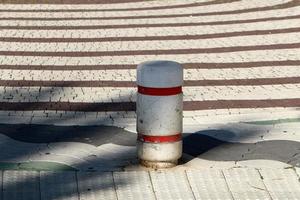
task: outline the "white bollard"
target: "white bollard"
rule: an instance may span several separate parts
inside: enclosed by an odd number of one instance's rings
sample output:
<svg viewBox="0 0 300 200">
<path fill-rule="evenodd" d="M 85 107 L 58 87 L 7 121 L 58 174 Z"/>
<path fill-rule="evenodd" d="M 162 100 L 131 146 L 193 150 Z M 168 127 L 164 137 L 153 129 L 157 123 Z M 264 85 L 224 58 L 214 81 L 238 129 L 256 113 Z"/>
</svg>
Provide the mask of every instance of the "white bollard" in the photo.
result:
<svg viewBox="0 0 300 200">
<path fill-rule="evenodd" d="M 154 168 L 165 168 L 175 166 L 182 154 L 182 119 L 183 97 L 182 91 L 183 77 L 183 67 L 178 63 L 170 61 L 150 61 L 138 65 L 137 72 L 137 83 L 138 87 L 137 102 L 137 134 L 138 132 L 137 146 L 138 156 L 142 165 Z"/>
</svg>

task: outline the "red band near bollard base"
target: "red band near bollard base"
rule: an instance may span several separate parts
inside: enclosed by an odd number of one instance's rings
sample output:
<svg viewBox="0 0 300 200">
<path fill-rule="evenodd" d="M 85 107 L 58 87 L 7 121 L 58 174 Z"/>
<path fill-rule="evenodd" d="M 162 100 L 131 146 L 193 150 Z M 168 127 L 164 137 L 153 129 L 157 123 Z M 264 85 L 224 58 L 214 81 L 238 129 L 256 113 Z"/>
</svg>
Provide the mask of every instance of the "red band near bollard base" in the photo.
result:
<svg viewBox="0 0 300 200">
<path fill-rule="evenodd" d="M 164 136 L 152 136 L 148 135 L 138 134 L 138 138 L 137 139 L 142 142 L 159 143 L 167 143 L 180 141 L 182 138 L 182 136 L 180 132 L 179 134 Z"/>
<path fill-rule="evenodd" d="M 138 93 L 146 95 L 159 96 L 163 96 L 176 95 L 182 93 L 182 86 L 167 88 L 155 88 L 145 87 L 138 85 Z"/>
</svg>

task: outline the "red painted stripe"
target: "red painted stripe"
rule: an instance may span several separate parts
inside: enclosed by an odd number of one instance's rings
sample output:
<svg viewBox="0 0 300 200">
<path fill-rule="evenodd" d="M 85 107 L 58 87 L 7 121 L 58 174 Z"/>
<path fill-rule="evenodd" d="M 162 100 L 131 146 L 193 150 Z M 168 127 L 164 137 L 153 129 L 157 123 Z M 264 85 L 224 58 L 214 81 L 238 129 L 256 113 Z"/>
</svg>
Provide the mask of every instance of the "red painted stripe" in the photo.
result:
<svg viewBox="0 0 300 200">
<path fill-rule="evenodd" d="M 142 142 L 158 143 L 175 142 L 179 141 L 183 138 L 182 137 L 181 133 L 175 135 L 161 136 L 152 136 L 140 134 L 138 134 L 138 138 L 137 139 Z"/>
<path fill-rule="evenodd" d="M 182 93 L 182 86 L 167 88 L 152 88 L 148 87 L 138 86 L 138 91 L 140 94 L 156 96 L 163 96 L 176 95 Z"/>
</svg>

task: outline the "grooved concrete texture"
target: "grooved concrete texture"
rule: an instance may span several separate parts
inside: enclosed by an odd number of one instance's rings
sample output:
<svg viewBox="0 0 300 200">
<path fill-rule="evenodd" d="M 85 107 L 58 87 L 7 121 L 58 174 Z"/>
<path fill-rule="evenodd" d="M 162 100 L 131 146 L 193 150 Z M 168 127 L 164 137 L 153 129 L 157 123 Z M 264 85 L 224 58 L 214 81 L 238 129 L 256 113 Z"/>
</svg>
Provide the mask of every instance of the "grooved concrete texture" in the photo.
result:
<svg viewBox="0 0 300 200">
<path fill-rule="evenodd" d="M 3 174 L 3 190 L 2 188 L 3 195 L 3 199 L 18 200 L 28 200 L 26 199 L 38 200 L 40 199 L 39 174 L 39 172 L 33 171 L 4 171 Z"/>
<path fill-rule="evenodd" d="M 103 199 L 119 200 L 140 198 L 145 199 L 228 199 L 295 199 L 299 198 L 300 186 L 295 170 L 290 169 L 284 169 L 260 170 L 236 168 L 228 170 L 182 170 L 152 171 L 108 172 L 103 173 L 95 172 L 61 172 L 57 173 L 49 172 L 41 172 L 39 177 L 39 172 L 17 171 L 4 171 L 4 184 L 3 193 L 4 200 L 17 199 L 58 199 L 80 199 L 84 200 Z"/>
</svg>

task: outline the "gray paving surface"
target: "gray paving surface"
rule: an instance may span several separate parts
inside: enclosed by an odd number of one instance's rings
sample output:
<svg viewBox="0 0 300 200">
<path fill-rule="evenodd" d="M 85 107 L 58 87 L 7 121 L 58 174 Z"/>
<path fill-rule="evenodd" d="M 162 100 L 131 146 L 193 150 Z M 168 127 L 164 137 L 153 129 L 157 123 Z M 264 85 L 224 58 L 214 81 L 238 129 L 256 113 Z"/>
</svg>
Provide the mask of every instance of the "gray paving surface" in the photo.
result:
<svg viewBox="0 0 300 200">
<path fill-rule="evenodd" d="M 157 199 L 163 200 L 164 199 L 186 199 L 191 200 L 195 198 L 192 191 L 187 178 L 185 172 L 173 172 L 167 171 L 169 172 L 150 172 L 151 178 L 153 185 L 154 190 L 157 196 Z"/>
<path fill-rule="evenodd" d="M 295 200 L 300 198 L 300 185 L 299 178 L 294 169 L 284 169 L 260 170 L 250 169 L 234 168 L 225 170 L 183 170 L 153 171 L 109 172 L 105 173 L 93 172 L 62 172 L 56 173 L 50 172 L 5 171 L 3 179 L 4 186 L 1 192 L 4 200 L 9 200 L 13 199 L 22 200 L 37 199 L 74 200 L 113 199 L 111 200 L 142 199 L 209 199 L 213 200 L 218 199 L 248 199 L 252 200 L 259 199 L 293 199 Z"/>
<path fill-rule="evenodd" d="M 155 196 L 153 190 L 152 185 L 149 174 L 146 172 L 136 172 L 132 171 L 134 172 L 117 172 L 113 174 L 116 186 L 116 190 L 118 198 L 119 199 L 130 199 L 134 200 L 135 199 L 155 199 Z"/>
<path fill-rule="evenodd" d="M 225 170 L 224 172 L 225 178 L 229 187 L 229 189 L 233 195 L 234 199 L 271 199 L 270 195 L 265 187 L 264 183 L 260 176 L 258 171 L 254 169 L 243 169 L 239 168 L 241 169 L 235 169 Z"/>
<path fill-rule="evenodd" d="M 261 170 L 259 171 L 262 177 L 263 177 L 264 183 L 272 199 L 299 199 L 300 197 L 299 182 L 299 178 L 293 169 L 283 170 L 276 170 L 271 169 L 267 170 Z"/>
<path fill-rule="evenodd" d="M 3 184 L 2 193 L 3 199 L 18 200 L 26 200 L 30 199 L 35 200 L 39 200 L 40 198 L 39 176 L 39 172 L 31 171 L 4 171 L 3 174 L 3 181 L 2 179 Z"/>
<path fill-rule="evenodd" d="M 80 199 L 89 200 L 105 199 L 109 200 L 113 200 L 117 199 L 117 194 L 115 189 L 115 185 L 112 172 L 92 172 L 88 173 L 84 172 L 79 172 L 77 173 L 78 181 L 78 188 L 80 196 Z"/>
<path fill-rule="evenodd" d="M 209 170 L 192 170 L 186 171 L 187 176 L 194 195 L 196 199 L 233 199 L 232 194 L 229 189 L 223 173 L 221 170 L 216 170 L 213 169 Z"/>
<path fill-rule="evenodd" d="M 41 172 L 40 177 L 40 188 L 41 200 L 63 199 L 68 200 L 76 200 L 78 199 L 78 195 L 76 174 L 73 172 Z"/>
</svg>

